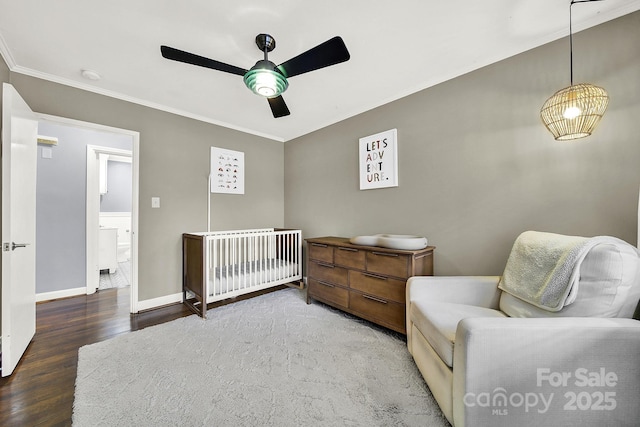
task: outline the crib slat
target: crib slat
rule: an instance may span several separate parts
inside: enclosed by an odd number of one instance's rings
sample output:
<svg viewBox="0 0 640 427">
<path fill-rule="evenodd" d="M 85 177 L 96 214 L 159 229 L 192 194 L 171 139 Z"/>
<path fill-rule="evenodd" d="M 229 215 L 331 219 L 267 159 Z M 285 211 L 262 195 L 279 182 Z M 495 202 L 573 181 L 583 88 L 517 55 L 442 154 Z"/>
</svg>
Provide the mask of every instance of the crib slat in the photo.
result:
<svg viewBox="0 0 640 427">
<path fill-rule="evenodd" d="M 208 233 L 191 233 L 206 237 L 207 282 L 208 286 L 206 301 L 211 302 L 244 294 L 293 281 L 302 280 L 302 251 L 301 230 L 250 229 L 249 230 L 239 230 L 219 231 Z"/>
</svg>

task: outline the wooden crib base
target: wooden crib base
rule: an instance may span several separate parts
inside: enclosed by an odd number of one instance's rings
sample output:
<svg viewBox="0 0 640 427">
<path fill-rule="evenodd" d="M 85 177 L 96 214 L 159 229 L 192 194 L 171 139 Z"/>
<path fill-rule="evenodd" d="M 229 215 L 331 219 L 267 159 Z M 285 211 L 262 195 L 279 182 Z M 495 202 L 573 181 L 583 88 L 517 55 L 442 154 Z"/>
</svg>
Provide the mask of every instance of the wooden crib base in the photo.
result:
<svg viewBox="0 0 640 427">
<path fill-rule="evenodd" d="M 208 307 L 214 307 L 284 288 L 286 284 L 291 283 L 302 290 L 302 251 L 300 230 L 274 229 L 256 229 L 183 234 L 183 302 L 193 312 L 206 319 Z M 215 293 L 215 298 L 209 295 Z"/>
<path fill-rule="evenodd" d="M 266 289 L 261 290 L 222 300 L 213 302 L 207 304 L 207 310 L 219 307 L 265 294 L 292 287 L 302 289 L 301 285 L 294 282 L 292 283 L 280 285 Z M 203 312 L 201 302 L 195 298 L 191 298 L 183 301 L 184 304 L 192 311 L 200 317 L 206 317 L 206 311 Z"/>
</svg>

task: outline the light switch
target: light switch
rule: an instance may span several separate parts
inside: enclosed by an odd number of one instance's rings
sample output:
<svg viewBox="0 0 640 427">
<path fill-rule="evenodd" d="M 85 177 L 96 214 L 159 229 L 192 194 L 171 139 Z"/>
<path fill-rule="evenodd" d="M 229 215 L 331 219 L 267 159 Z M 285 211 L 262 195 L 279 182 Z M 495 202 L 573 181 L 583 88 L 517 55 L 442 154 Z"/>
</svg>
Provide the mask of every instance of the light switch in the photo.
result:
<svg viewBox="0 0 640 427">
<path fill-rule="evenodd" d="M 42 154 L 41 152 L 42 158 L 48 159 L 51 159 L 52 157 L 52 148 L 50 147 L 42 147 Z"/>
<path fill-rule="evenodd" d="M 160 208 L 160 198 L 158 197 L 152 197 L 151 202 L 151 207 L 154 208 Z"/>
</svg>

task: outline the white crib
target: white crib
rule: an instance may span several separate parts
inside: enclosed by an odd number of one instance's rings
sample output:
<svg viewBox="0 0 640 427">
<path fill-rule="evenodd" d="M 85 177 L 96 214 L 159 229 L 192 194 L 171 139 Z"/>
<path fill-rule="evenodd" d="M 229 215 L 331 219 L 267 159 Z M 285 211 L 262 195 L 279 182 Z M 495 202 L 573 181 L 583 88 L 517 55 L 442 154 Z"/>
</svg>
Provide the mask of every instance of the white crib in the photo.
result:
<svg viewBox="0 0 640 427">
<path fill-rule="evenodd" d="M 206 318 L 207 304 L 217 301 L 259 291 L 280 285 L 302 281 L 302 246 L 300 230 L 278 229 L 268 229 L 234 230 L 183 234 L 183 300 L 194 312 Z"/>
</svg>

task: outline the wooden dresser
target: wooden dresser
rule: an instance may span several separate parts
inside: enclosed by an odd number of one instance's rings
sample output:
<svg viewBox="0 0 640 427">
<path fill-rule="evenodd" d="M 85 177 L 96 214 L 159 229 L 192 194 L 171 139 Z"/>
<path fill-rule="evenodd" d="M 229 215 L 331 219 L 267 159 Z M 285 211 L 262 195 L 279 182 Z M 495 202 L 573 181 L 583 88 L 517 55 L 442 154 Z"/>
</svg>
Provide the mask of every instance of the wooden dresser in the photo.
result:
<svg viewBox="0 0 640 427">
<path fill-rule="evenodd" d="M 405 288 L 407 279 L 412 276 L 433 275 L 433 254 L 435 247 L 431 246 L 420 250 L 399 250 L 351 244 L 347 238 L 337 237 L 306 238 L 308 259 L 307 266 L 307 303 L 314 299 L 396 331 L 406 334 L 405 309 Z"/>
</svg>

